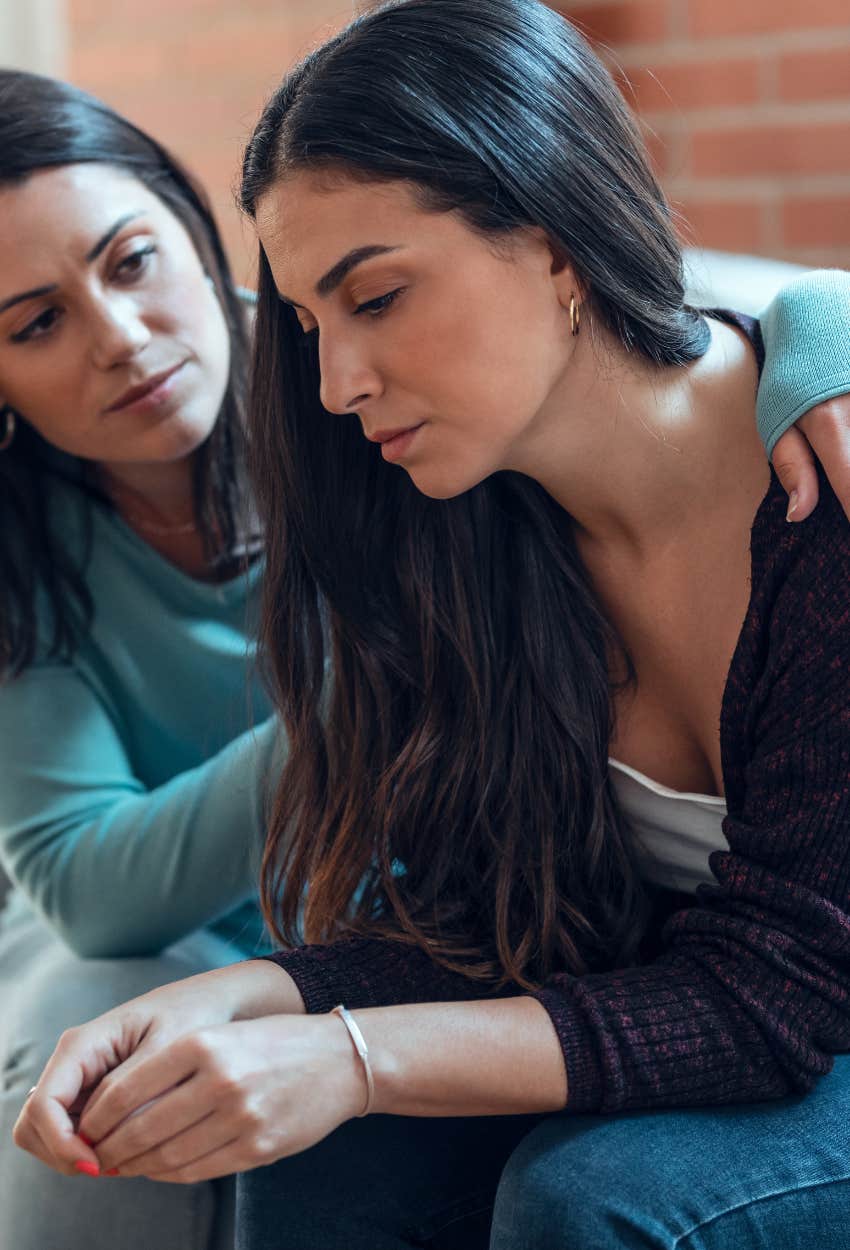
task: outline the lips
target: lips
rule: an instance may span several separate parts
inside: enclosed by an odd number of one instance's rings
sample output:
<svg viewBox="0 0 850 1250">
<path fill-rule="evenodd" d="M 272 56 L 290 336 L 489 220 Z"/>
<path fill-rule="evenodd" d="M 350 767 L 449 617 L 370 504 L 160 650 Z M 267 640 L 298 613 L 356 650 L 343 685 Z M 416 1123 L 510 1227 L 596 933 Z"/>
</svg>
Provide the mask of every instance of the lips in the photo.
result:
<svg viewBox="0 0 850 1250">
<path fill-rule="evenodd" d="M 371 434 L 366 434 L 366 438 L 370 441 L 381 444 L 388 442 L 396 438 L 402 434 L 407 433 L 419 428 L 422 423 L 407 427 L 401 427 L 391 430 L 381 430 Z"/>
<path fill-rule="evenodd" d="M 127 390 L 109 407 L 104 411 L 109 412 L 116 412 L 137 402 L 157 389 L 182 367 L 185 362 L 181 362 L 155 374 L 151 374 L 143 381 Z"/>
</svg>

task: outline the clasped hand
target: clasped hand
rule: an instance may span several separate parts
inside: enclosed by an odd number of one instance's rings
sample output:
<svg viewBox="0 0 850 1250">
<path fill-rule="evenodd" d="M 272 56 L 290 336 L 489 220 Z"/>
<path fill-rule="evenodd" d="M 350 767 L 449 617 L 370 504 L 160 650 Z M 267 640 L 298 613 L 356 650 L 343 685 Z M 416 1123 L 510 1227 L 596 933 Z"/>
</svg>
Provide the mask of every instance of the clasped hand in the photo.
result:
<svg viewBox="0 0 850 1250">
<path fill-rule="evenodd" d="M 282 1014 L 233 1021 L 210 994 L 199 1000 L 192 979 L 147 994 L 63 1035 L 14 1129 L 15 1143 L 66 1175 L 78 1170 L 190 1183 L 257 1167 L 310 1147 L 362 1108 L 365 1095 L 364 1075 L 345 1029 L 334 1016 Z"/>
</svg>

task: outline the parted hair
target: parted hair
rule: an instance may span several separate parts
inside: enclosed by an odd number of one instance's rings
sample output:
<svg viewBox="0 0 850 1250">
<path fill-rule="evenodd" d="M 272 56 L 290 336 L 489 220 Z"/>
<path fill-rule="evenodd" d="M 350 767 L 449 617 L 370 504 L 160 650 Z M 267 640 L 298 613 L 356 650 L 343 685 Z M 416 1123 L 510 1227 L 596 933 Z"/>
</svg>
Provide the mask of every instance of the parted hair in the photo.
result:
<svg viewBox="0 0 850 1250">
<path fill-rule="evenodd" d="M 254 473 L 268 536 L 262 644 L 290 744 L 263 860 L 263 897 L 268 921 L 281 941 L 330 942 L 348 934 L 380 934 L 420 946 L 441 964 L 494 987 L 537 985 L 556 968 L 578 973 L 633 960 L 645 924 L 646 901 L 626 826 L 607 781 L 607 753 L 613 725 L 614 672 L 632 671 L 597 601 L 576 549 L 571 518 L 536 482 L 504 471 L 446 502 L 425 497 L 362 436 L 357 418 L 323 410 L 316 336 L 303 337 L 293 310 L 280 300 L 262 249 L 250 424 Z M 297 65 L 267 104 L 245 152 L 241 196 L 247 215 L 292 172 L 321 171 L 370 183 L 404 179 L 425 211 L 457 211 L 470 229 L 497 245 L 520 227 L 544 227 L 555 253 L 569 259 L 585 294 L 585 308 L 628 349 L 661 366 L 682 364 L 703 355 L 709 338 L 702 318 L 684 303 L 682 263 L 671 216 L 627 107 L 607 70 L 570 23 L 534 0 L 397 0 L 363 15 Z"/>
</svg>

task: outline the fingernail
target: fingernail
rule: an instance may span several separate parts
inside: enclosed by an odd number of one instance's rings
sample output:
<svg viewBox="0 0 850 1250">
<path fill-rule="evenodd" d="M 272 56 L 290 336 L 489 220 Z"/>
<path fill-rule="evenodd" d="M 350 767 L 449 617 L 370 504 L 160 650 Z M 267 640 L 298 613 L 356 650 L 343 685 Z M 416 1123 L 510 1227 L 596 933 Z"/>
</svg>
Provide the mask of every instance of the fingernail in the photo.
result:
<svg viewBox="0 0 850 1250">
<path fill-rule="evenodd" d="M 789 496 L 789 505 L 786 516 L 786 521 L 790 521 L 792 516 L 796 510 L 798 505 L 798 492 L 794 489 Z"/>
<path fill-rule="evenodd" d="M 92 1140 L 85 1134 L 79 1131 L 78 1131 L 77 1135 L 82 1142 L 87 1146 L 91 1148 L 94 1144 Z"/>
<path fill-rule="evenodd" d="M 120 1175 L 119 1169 L 115 1168 L 105 1170 L 105 1175 L 112 1177 Z"/>
<path fill-rule="evenodd" d="M 75 1162 L 74 1167 L 79 1172 L 94 1177 L 100 1176 L 100 1170 L 97 1164 L 84 1160 L 79 1160 Z"/>
</svg>

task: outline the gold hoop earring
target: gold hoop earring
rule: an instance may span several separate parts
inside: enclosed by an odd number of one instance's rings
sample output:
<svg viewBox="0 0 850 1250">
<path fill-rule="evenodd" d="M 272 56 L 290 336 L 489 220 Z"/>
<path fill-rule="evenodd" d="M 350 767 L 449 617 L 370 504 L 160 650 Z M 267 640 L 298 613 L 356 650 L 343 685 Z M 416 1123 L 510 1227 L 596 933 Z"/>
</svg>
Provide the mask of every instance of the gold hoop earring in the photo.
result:
<svg viewBox="0 0 850 1250">
<path fill-rule="evenodd" d="M 16 429 L 16 416 L 14 411 L 9 407 L 5 407 L 0 410 L 0 416 L 5 417 L 5 430 L 0 440 L 0 453 L 6 451 L 11 445 L 14 440 Z"/>
<path fill-rule="evenodd" d="M 574 293 L 572 293 L 570 302 L 569 311 L 571 334 L 574 337 L 579 334 L 580 326 L 580 307 L 578 304 Z"/>
</svg>

